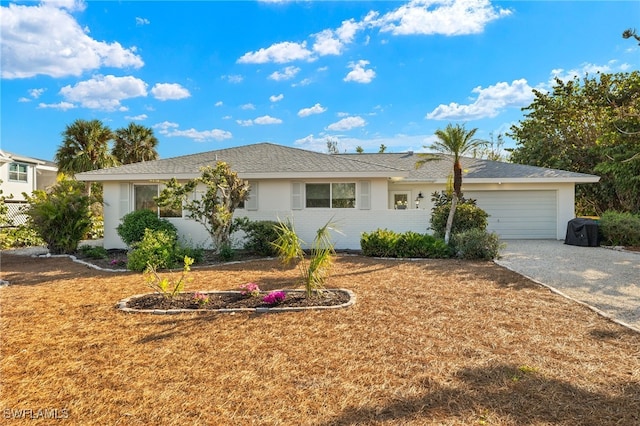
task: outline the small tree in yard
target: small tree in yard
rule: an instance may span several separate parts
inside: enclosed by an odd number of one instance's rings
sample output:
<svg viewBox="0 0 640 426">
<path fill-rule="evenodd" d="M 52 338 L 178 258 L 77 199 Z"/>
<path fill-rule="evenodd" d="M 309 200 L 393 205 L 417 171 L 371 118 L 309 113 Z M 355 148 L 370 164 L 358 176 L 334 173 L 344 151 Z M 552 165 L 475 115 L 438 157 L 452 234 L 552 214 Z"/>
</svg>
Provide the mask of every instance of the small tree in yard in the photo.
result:
<svg viewBox="0 0 640 426">
<path fill-rule="evenodd" d="M 169 206 L 175 208 L 183 207 L 187 212 L 187 216 L 202 224 L 210 235 L 216 251 L 219 252 L 222 248 L 230 245 L 230 237 L 232 225 L 233 214 L 236 208 L 243 202 L 247 200 L 249 192 L 249 187 L 248 183 L 240 179 L 236 172 L 232 171 L 228 164 L 224 162 L 218 162 L 215 167 L 209 166 L 201 168 L 201 176 L 182 184 L 174 178 L 167 182 L 165 188 L 156 199 L 157 204 L 162 207 Z M 207 188 L 201 196 L 192 196 L 200 185 Z"/>
<path fill-rule="evenodd" d="M 91 220 L 90 205 L 93 199 L 84 193 L 84 184 L 80 182 L 71 180 L 63 180 L 53 186 L 49 192 L 37 190 L 30 196 L 23 194 L 29 205 L 25 212 L 29 219 L 29 225 L 38 232 L 47 244 L 49 251 L 53 254 L 73 253 L 77 248 L 79 243 L 91 228 Z"/>
</svg>

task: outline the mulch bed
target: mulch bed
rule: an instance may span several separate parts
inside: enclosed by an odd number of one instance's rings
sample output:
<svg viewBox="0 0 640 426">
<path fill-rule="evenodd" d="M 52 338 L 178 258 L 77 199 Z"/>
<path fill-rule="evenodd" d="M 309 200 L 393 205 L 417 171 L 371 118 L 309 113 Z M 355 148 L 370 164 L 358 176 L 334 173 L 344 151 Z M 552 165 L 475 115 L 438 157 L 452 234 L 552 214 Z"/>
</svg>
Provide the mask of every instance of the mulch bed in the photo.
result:
<svg viewBox="0 0 640 426">
<path fill-rule="evenodd" d="M 326 287 L 345 288 L 355 292 L 358 302 L 348 309 L 314 310 L 263 315 L 254 313 L 154 315 L 127 314 L 114 308 L 119 299 L 150 292 L 141 274 L 97 271 L 64 258 L 31 258 L 5 254 L 0 255 L 0 277 L 12 284 L 0 289 L 0 406 L 8 416 L 48 409 L 67 416 L 64 424 L 175 425 L 517 425 L 640 425 L 640 334 L 629 330 L 514 273 L 489 262 L 446 260 L 405 261 L 372 259 L 356 256 L 339 257 Z M 195 268 L 185 291 L 234 290 L 244 283 L 256 282 L 263 291 L 298 287 L 298 269 L 284 268 L 275 260 Z M 11 424 L 33 423 L 29 418 Z"/>
<path fill-rule="evenodd" d="M 133 298 L 125 306 L 134 309 L 157 309 L 162 310 L 179 309 L 206 310 L 232 309 L 279 308 L 331 306 L 342 305 L 351 299 L 347 292 L 328 290 L 318 294 L 313 294 L 308 298 L 304 292 L 287 292 L 285 300 L 276 304 L 267 304 L 261 299 L 269 293 L 264 293 L 255 297 L 243 295 L 239 293 L 201 293 L 207 296 L 207 302 L 200 304 L 194 298 L 194 293 L 182 293 L 172 298 L 168 298 L 160 294 L 151 294 Z"/>
</svg>

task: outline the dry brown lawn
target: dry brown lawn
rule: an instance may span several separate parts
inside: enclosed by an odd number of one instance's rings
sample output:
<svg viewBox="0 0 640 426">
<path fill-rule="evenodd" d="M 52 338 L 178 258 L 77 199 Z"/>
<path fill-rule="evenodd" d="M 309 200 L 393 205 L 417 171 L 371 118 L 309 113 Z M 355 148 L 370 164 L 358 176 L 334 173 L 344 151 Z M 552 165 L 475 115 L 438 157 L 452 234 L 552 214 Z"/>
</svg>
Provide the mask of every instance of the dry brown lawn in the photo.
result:
<svg viewBox="0 0 640 426">
<path fill-rule="evenodd" d="M 640 336 L 493 263 L 431 260 L 413 262 L 378 260 L 354 256 L 339 258 L 328 286 L 352 289 L 358 295 L 356 305 L 348 309 L 275 314 L 183 314 L 171 316 L 124 313 L 113 308 L 120 299 L 148 291 L 140 274 L 118 274 L 92 270 L 64 258 L 36 259 L 2 254 L 0 275 L 12 284 L 0 290 L 1 373 L 0 402 L 3 419 L 24 411 L 53 410 L 69 415 L 66 420 L 44 420 L 40 424 L 157 425 L 640 425 Z M 236 289 L 242 283 L 256 281 L 266 290 L 293 286 L 297 279 L 297 269 L 282 269 L 274 260 L 194 270 L 188 290 Z M 13 420 L 9 424 L 35 424 L 32 420 Z"/>
</svg>

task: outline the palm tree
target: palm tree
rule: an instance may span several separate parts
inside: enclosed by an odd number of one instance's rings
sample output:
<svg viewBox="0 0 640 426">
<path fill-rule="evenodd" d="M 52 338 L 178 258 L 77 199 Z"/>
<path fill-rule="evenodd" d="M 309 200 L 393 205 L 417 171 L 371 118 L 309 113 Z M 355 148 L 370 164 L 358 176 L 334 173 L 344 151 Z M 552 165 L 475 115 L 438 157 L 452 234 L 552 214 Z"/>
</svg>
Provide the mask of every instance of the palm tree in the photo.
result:
<svg viewBox="0 0 640 426">
<path fill-rule="evenodd" d="M 158 140 L 154 135 L 152 129 L 132 122 L 125 128 L 116 129 L 114 138 L 115 142 L 112 153 L 122 164 L 127 164 L 158 159 L 158 155 L 156 148 L 158 144 Z"/>
<path fill-rule="evenodd" d="M 113 166 L 118 164 L 117 160 L 112 156 L 109 150 L 109 143 L 112 138 L 112 131 L 99 120 L 95 120 L 87 121 L 82 119 L 78 119 L 66 127 L 64 132 L 62 132 L 63 140 L 55 155 L 55 161 L 58 165 L 58 173 L 73 176 L 77 173 Z"/>
<path fill-rule="evenodd" d="M 486 141 L 473 138 L 478 129 L 476 128 L 467 131 L 463 125 L 455 124 L 457 125 L 448 124 L 444 130 L 440 129 L 436 130 L 435 134 L 438 140 L 426 148 L 440 154 L 452 156 L 453 164 L 453 190 L 451 207 L 445 231 L 445 243 L 449 242 L 450 235 L 458 199 L 462 196 L 461 188 L 462 186 L 462 169 L 460 158 L 465 155 L 487 145 Z M 418 154 L 421 158 L 416 164 L 416 168 L 420 167 L 429 161 L 440 159 L 441 156 L 434 154 Z"/>
</svg>

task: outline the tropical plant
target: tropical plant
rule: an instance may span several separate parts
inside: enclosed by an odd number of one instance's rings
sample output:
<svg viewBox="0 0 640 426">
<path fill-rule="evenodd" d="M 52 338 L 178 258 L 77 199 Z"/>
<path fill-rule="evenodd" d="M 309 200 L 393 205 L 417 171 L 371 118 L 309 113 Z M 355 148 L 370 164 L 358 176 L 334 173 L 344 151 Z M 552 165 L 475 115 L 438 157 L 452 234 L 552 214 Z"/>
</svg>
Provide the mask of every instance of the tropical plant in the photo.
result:
<svg viewBox="0 0 640 426">
<path fill-rule="evenodd" d="M 462 196 L 457 205 L 451 230 L 451 234 L 460 233 L 475 228 L 486 230 L 489 215 L 482 209 L 476 205 L 476 200 L 471 199 L 467 199 Z M 450 211 L 453 194 L 443 191 L 433 193 L 431 198 L 433 205 L 430 221 L 430 227 L 436 237 L 443 238 L 446 230 L 446 225 Z"/>
<path fill-rule="evenodd" d="M 276 228 L 278 223 L 274 221 L 250 221 L 247 217 L 234 219 L 235 227 L 245 233 L 244 244 L 244 249 L 252 253 L 264 256 L 272 256 L 276 254 L 275 249 L 272 243 L 279 237 Z"/>
<path fill-rule="evenodd" d="M 99 169 L 114 166 L 118 164 L 117 160 L 111 154 L 109 148 L 109 143 L 112 139 L 113 135 L 112 131 L 99 120 L 93 120 L 89 121 L 78 119 L 66 127 L 62 133 L 63 139 L 62 143 L 58 148 L 54 160 L 58 165 L 58 170 L 63 173 L 72 177 L 77 173 Z"/>
<path fill-rule="evenodd" d="M 168 299 L 172 299 L 183 291 L 185 284 L 188 279 L 186 274 L 190 271 L 190 267 L 194 261 L 191 257 L 185 256 L 183 260 L 184 264 L 182 272 L 178 279 L 172 281 L 166 277 L 162 277 L 157 273 L 156 269 L 153 265 L 149 265 L 145 271 L 146 281 L 149 287 L 150 287 Z"/>
<path fill-rule="evenodd" d="M 157 213 L 146 209 L 141 209 L 129 213 L 123 216 L 122 221 L 116 228 L 118 234 L 126 245 L 131 246 L 142 240 L 147 229 L 156 231 L 161 230 L 173 235 L 177 239 L 177 228 L 170 222 L 165 219 L 158 218 Z"/>
<path fill-rule="evenodd" d="M 128 255 L 127 269 L 139 272 L 143 271 L 150 266 L 155 269 L 172 269 L 175 265 L 175 257 L 177 243 L 175 235 L 166 232 L 161 230 L 157 231 L 149 229 L 146 229 L 142 240 L 134 244 L 133 248 Z"/>
<path fill-rule="evenodd" d="M 153 160 L 158 159 L 158 154 L 156 148 L 158 144 L 158 140 L 153 133 L 153 129 L 131 122 L 127 127 L 118 129 L 114 132 L 114 145 L 112 151 L 112 155 L 122 164 L 127 164 Z"/>
<path fill-rule="evenodd" d="M 231 245 L 230 236 L 233 225 L 233 213 L 240 203 L 247 200 L 249 192 L 249 184 L 239 178 L 236 172 L 232 171 L 227 163 L 220 161 L 214 167 L 208 166 L 201 168 L 201 176 L 190 180 L 183 184 L 174 178 L 166 182 L 166 186 L 156 200 L 159 206 L 178 207 L 183 206 L 187 213 L 188 217 L 203 225 L 211 237 L 215 250 L 219 252 L 223 247 Z M 197 196 L 193 196 L 199 185 L 206 188 L 202 196 L 198 191 Z"/>
<path fill-rule="evenodd" d="M 468 230 L 460 233 L 454 233 L 452 239 L 451 244 L 455 253 L 458 258 L 470 260 L 492 260 L 499 257 L 499 252 L 505 245 L 501 243 L 498 234 L 494 233 L 490 233 L 480 228 L 472 228 Z"/>
<path fill-rule="evenodd" d="M 605 245 L 622 246 L 640 246 L 640 215 L 636 215 L 626 212 L 605 211 L 601 216 L 599 220 L 599 229 L 602 236 L 602 241 Z"/>
<path fill-rule="evenodd" d="M 360 242 L 363 255 L 377 257 L 424 258 L 446 258 L 450 257 L 450 248 L 443 240 L 427 234 L 421 234 L 410 231 L 403 233 L 398 233 L 385 229 L 378 229 L 372 232 L 362 234 Z"/>
<path fill-rule="evenodd" d="M 299 268 L 303 279 L 307 297 L 311 297 L 312 293 L 321 294 L 335 257 L 335 251 L 333 243 L 331 239 L 330 231 L 335 229 L 330 219 L 325 225 L 318 229 L 310 250 L 310 256 L 308 260 L 303 249 L 304 242 L 296 234 L 292 221 L 288 220 L 285 222 L 280 221 L 276 228 L 278 232 L 278 238 L 273 244 L 281 261 L 286 265 L 292 262 L 297 262 Z"/>
<path fill-rule="evenodd" d="M 447 155 L 452 157 L 453 167 L 453 193 L 452 200 L 444 237 L 446 243 L 448 243 L 450 238 L 455 212 L 458 200 L 462 195 L 462 174 L 461 157 L 486 146 L 488 142 L 478 139 L 474 139 L 477 128 L 466 130 L 464 125 L 456 124 L 457 125 L 448 124 L 444 130 L 440 129 L 436 130 L 435 134 L 438 140 L 427 147 L 426 148 L 442 155 L 432 153 L 426 154 L 417 154 L 420 158 L 416 164 L 416 168 L 422 167 L 427 162 L 437 160 L 441 160 L 443 155 Z"/>
<path fill-rule="evenodd" d="M 31 196 L 24 194 L 29 206 L 25 209 L 25 213 L 28 217 L 28 223 L 42 238 L 47 244 L 49 251 L 53 254 L 72 253 L 76 251 L 79 243 L 86 235 L 91 228 L 91 219 L 90 210 L 91 198 L 84 193 L 84 186 L 81 182 L 65 180 L 59 182 L 51 188 L 49 193 L 39 189 L 34 191 Z"/>
</svg>

